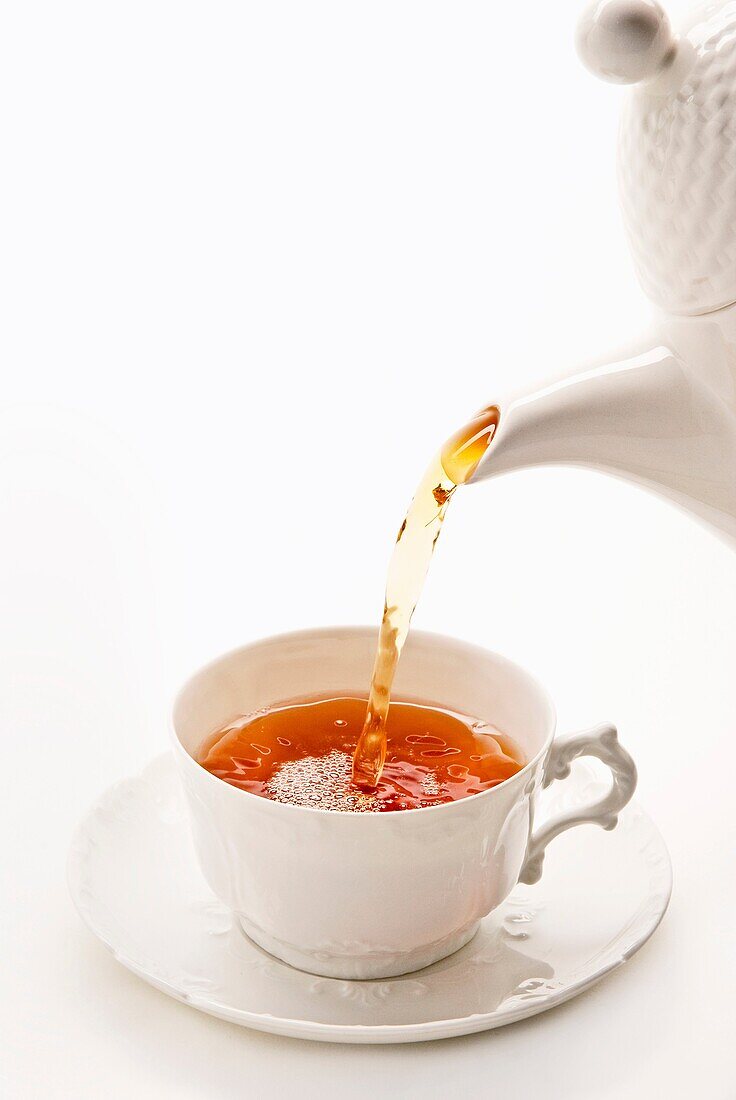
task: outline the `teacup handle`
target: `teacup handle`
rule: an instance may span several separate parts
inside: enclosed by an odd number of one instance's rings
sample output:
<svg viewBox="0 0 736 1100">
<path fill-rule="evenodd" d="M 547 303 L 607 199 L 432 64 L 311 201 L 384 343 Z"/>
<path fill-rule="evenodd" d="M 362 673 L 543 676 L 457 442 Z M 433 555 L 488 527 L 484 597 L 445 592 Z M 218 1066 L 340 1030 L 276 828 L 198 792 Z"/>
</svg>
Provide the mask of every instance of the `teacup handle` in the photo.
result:
<svg viewBox="0 0 736 1100">
<path fill-rule="evenodd" d="M 630 800 L 636 787 L 637 773 L 633 759 L 619 743 L 616 728 L 608 723 L 581 732 L 568 735 L 554 741 L 545 767 L 542 786 L 547 787 L 555 780 L 565 779 L 569 776 L 571 762 L 581 756 L 595 756 L 609 767 L 612 777 L 612 786 L 605 796 L 590 805 L 554 816 L 531 836 L 526 859 L 518 880 L 526 884 L 534 884 L 540 879 L 546 847 L 557 835 L 579 824 L 594 823 L 609 831 L 616 827 L 619 813 Z"/>
</svg>

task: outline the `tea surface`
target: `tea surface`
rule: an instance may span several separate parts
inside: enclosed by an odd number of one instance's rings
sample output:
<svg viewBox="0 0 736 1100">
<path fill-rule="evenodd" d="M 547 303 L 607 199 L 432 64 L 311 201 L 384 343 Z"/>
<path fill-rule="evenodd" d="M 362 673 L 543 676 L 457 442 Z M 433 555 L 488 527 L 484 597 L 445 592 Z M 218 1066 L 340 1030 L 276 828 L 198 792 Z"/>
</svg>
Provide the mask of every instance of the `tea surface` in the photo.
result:
<svg viewBox="0 0 736 1100">
<path fill-rule="evenodd" d="M 385 762 L 377 785 L 368 792 L 352 783 L 353 750 L 365 720 L 366 698 L 336 697 L 291 702 L 237 720 L 207 739 L 199 754 L 199 763 L 214 775 L 237 788 L 280 802 L 344 812 L 385 812 L 434 806 L 466 797 L 491 788 L 519 771 L 525 761 L 517 747 L 495 728 L 476 719 L 433 706 L 405 701 L 393 701 L 385 726 L 386 744 Z"/>
</svg>

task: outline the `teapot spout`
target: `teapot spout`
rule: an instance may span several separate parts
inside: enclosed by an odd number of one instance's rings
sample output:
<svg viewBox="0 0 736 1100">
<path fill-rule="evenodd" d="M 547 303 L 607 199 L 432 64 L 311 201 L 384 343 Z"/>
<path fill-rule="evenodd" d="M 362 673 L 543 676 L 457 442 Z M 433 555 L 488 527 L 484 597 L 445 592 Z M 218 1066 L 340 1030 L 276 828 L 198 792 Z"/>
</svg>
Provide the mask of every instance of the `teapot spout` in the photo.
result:
<svg viewBox="0 0 736 1100">
<path fill-rule="evenodd" d="M 500 422 L 490 447 L 469 483 L 522 468 L 548 464 L 590 467 L 631 481 L 664 496 L 707 523 L 736 546 L 736 413 L 668 347 L 654 344 L 627 358 L 599 365 L 501 406 Z"/>
</svg>

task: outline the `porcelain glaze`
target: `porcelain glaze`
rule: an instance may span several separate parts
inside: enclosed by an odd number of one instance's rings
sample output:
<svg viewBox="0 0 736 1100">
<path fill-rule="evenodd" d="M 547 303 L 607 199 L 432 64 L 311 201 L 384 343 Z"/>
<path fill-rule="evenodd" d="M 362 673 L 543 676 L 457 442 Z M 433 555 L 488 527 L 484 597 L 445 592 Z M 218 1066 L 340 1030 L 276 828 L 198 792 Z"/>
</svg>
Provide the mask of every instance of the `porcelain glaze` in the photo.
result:
<svg viewBox="0 0 736 1100">
<path fill-rule="evenodd" d="M 736 1 L 702 7 L 682 25 L 671 63 L 654 80 L 638 85 L 624 101 L 619 138 L 618 163 L 619 186 L 624 219 L 637 270 L 645 292 L 659 308 L 678 314 L 702 314 L 736 302 Z"/>
<path fill-rule="evenodd" d="M 671 63 L 675 47 L 675 42 L 667 16 L 656 0 L 610 0 L 602 3 L 598 0 L 582 14 L 576 33 L 576 45 L 580 56 L 586 66 L 598 76 L 613 83 L 628 84 L 650 79 Z"/>
<path fill-rule="evenodd" d="M 662 838 L 646 814 L 634 802 L 624 809 L 615 832 L 576 828 L 566 841 L 551 847 L 543 879 L 535 886 L 519 886 L 482 924 L 472 942 L 446 959 L 405 977 L 359 982 L 317 977 L 293 968 L 265 953 L 243 934 L 231 910 L 211 893 L 201 874 L 191 842 L 185 802 L 173 760 L 169 754 L 152 762 L 140 775 L 121 781 L 103 795 L 76 831 L 69 857 L 69 884 L 74 901 L 85 922 L 122 964 L 164 993 L 196 1009 L 250 1028 L 314 1040 L 351 1043 L 398 1043 L 437 1039 L 498 1027 L 546 1010 L 576 995 L 629 959 L 654 931 L 666 909 L 671 889 L 671 865 Z M 577 761 L 568 781 L 554 784 L 539 795 L 538 815 L 542 822 L 561 813 L 574 813 L 605 794 L 607 783 L 596 773 L 597 761 Z"/>
<path fill-rule="evenodd" d="M 732 342 L 736 321 L 736 306 L 701 318 L 662 319 L 642 348 L 502 404 L 501 420 L 492 445 L 469 483 L 534 465 L 585 465 L 626 479 L 664 496 L 708 525 L 736 547 L 736 344 Z"/>
<path fill-rule="evenodd" d="M 204 738 L 233 718 L 300 695 L 322 693 L 365 693 L 375 652 L 376 632 L 371 628 L 334 628 L 273 637 L 226 655 L 195 675 L 180 693 L 174 708 L 175 756 L 189 805 L 195 845 L 205 877 L 215 895 L 235 913 L 247 934 L 271 953 L 306 971 L 344 979 L 395 976 L 427 965 L 458 949 L 473 936 L 480 920 L 502 903 L 519 880 L 537 880 L 545 845 L 557 832 L 586 820 L 611 828 L 634 789 L 636 769 L 609 726 L 553 744 L 554 709 L 546 693 L 526 672 L 499 656 L 452 639 L 413 631 L 406 645 L 393 690 L 399 697 L 418 698 L 491 721 L 519 744 L 529 763 L 515 776 L 487 792 L 437 807 L 391 813 L 351 815 L 278 803 L 238 790 L 211 775 L 192 759 Z M 560 761 L 583 752 L 605 759 L 615 778 L 610 797 L 555 824 L 554 829 L 532 837 L 535 802 L 541 785 L 560 774 Z"/>
<path fill-rule="evenodd" d="M 736 0 L 698 6 L 674 34 L 662 8 L 653 0 L 597 0 L 582 14 L 575 41 L 583 63 L 603 79 L 638 84 L 624 100 L 619 138 L 618 168 L 623 214 L 638 273 L 646 293 L 657 305 L 671 313 L 702 314 L 736 302 Z"/>
<path fill-rule="evenodd" d="M 706 5 L 675 34 L 655 0 L 598 0 L 583 14 L 576 41 L 585 64 L 606 79 L 640 83 L 628 93 L 623 111 L 618 158 L 622 207 L 640 281 L 659 311 L 653 332 L 635 345 L 541 391 L 500 401 L 501 421 L 493 443 L 471 481 L 537 464 L 575 464 L 621 476 L 663 495 L 702 520 L 736 547 L 736 96 L 736 0 Z"/>
</svg>

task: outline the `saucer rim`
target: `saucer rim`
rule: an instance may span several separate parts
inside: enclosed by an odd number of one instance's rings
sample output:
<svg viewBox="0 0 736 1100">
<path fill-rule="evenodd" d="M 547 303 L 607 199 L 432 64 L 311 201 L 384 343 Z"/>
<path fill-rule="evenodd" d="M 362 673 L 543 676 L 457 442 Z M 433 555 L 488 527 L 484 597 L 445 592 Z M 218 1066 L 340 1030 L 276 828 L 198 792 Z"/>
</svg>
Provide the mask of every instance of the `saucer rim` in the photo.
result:
<svg viewBox="0 0 736 1100">
<path fill-rule="evenodd" d="M 639 952 L 651 938 L 665 916 L 672 896 L 673 882 L 672 862 L 665 840 L 650 815 L 633 798 L 620 817 L 637 816 L 646 823 L 651 837 L 659 846 L 660 870 L 667 878 L 656 894 L 659 905 L 642 924 L 643 930 L 631 948 L 598 969 L 568 983 L 563 990 L 548 993 L 534 1005 L 526 1001 L 518 1006 L 500 1007 L 490 1012 L 423 1022 L 379 1025 L 324 1023 L 239 1009 L 180 990 L 164 979 L 160 979 L 116 948 L 96 925 L 80 899 L 82 839 L 88 822 L 108 801 L 115 791 L 143 778 L 147 772 L 168 763 L 174 767 L 173 753 L 169 751 L 156 756 L 135 773 L 110 785 L 95 799 L 74 829 L 66 866 L 67 885 L 74 907 L 85 925 L 119 963 L 149 985 L 177 1001 L 219 1019 L 257 1031 L 311 1041 L 362 1045 L 397 1044 L 439 1040 L 491 1030 L 530 1018 L 552 1009 L 592 987 Z M 364 984 L 358 979 L 330 979 L 348 984 Z M 258 951 L 270 958 L 254 941 L 249 940 Z"/>
</svg>

